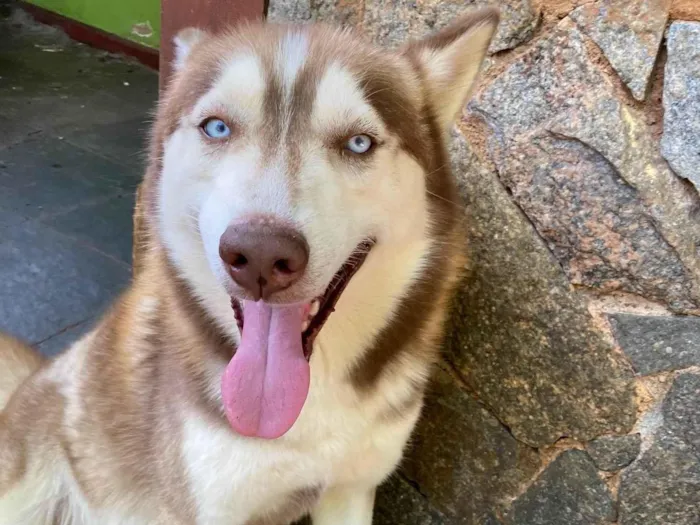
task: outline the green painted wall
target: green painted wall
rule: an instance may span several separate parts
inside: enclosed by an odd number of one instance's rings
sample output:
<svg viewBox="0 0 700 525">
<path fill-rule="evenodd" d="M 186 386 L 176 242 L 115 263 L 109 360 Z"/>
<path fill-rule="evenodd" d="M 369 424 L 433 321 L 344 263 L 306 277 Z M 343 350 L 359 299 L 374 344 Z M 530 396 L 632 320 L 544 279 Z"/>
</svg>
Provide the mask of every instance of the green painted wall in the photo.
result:
<svg viewBox="0 0 700 525">
<path fill-rule="evenodd" d="M 160 34 L 160 0 L 28 0 L 30 3 L 118 36 L 150 47 L 157 48 L 159 44 Z"/>
</svg>

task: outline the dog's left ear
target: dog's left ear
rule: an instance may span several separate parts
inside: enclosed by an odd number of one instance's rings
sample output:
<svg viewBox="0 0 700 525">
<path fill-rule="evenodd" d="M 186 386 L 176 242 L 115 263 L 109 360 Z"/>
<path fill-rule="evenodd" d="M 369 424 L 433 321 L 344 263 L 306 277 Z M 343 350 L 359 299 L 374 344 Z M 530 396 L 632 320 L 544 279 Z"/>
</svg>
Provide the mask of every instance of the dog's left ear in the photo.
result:
<svg viewBox="0 0 700 525">
<path fill-rule="evenodd" d="M 179 31 L 174 38 L 175 50 L 174 66 L 175 70 L 181 70 L 193 47 L 207 35 L 206 31 L 195 27 L 187 27 Z"/>
<path fill-rule="evenodd" d="M 475 81 L 499 21 L 498 10 L 491 8 L 484 8 L 463 17 L 439 32 L 422 40 L 412 42 L 407 45 L 405 51 L 418 66 L 422 73 L 427 95 L 443 130 L 448 131 L 461 113 L 471 93 Z"/>
</svg>

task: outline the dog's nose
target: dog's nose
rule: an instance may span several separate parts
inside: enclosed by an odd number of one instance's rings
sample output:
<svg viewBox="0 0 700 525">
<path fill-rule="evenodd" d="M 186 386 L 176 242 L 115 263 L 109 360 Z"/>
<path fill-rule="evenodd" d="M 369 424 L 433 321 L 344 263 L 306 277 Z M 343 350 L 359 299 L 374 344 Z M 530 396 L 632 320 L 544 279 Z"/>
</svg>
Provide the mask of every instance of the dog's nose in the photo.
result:
<svg viewBox="0 0 700 525">
<path fill-rule="evenodd" d="M 219 253 L 234 281 L 252 295 L 255 300 L 266 299 L 271 295 L 287 288 L 300 279 L 304 272 L 308 262 L 309 248 L 304 236 L 296 230 L 285 225 L 273 217 L 265 216 L 256 216 L 230 225 L 220 238 Z"/>
</svg>

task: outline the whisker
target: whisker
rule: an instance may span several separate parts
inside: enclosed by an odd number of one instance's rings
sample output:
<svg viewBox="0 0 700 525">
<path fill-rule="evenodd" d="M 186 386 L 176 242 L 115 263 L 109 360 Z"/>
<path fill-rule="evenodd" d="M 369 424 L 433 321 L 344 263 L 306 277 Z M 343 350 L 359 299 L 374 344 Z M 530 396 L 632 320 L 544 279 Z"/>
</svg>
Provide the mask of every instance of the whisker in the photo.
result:
<svg viewBox="0 0 700 525">
<path fill-rule="evenodd" d="M 426 193 L 427 193 L 432 196 L 450 204 L 460 209 L 464 206 L 460 204 L 450 200 L 437 194 L 426 189 Z"/>
</svg>

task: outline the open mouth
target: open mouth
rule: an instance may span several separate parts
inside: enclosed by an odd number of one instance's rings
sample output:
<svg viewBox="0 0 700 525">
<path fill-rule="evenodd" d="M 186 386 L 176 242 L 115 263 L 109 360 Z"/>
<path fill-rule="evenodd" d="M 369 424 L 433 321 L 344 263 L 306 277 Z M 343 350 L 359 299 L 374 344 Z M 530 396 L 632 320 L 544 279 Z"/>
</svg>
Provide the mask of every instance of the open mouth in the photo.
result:
<svg viewBox="0 0 700 525">
<path fill-rule="evenodd" d="M 272 304 L 261 301 L 241 301 L 232 299 L 232 306 L 241 334 L 240 343 L 223 374 L 221 390 L 223 406 L 227 418 L 233 430 L 244 436 L 271 439 L 279 438 L 291 428 L 301 413 L 309 391 L 310 383 L 310 359 L 315 339 L 334 310 L 338 300 L 354 275 L 361 268 L 373 244 L 370 240 L 360 244 L 335 275 L 323 295 L 307 304 Z"/>
<path fill-rule="evenodd" d="M 312 355 L 314 340 L 329 317 L 334 311 L 338 300 L 354 275 L 361 267 L 374 244 L 373 240 L 366 240 L 360 243 L 334 276 L 324 293 L 309 303 L 304 307 L 301 338 L 305 357 L 308 361 Z M 239 330 L 243 333 L 244 319 L 243 309 L 240 300 L 231 297 L 231 304 Z"/>
</svg>

